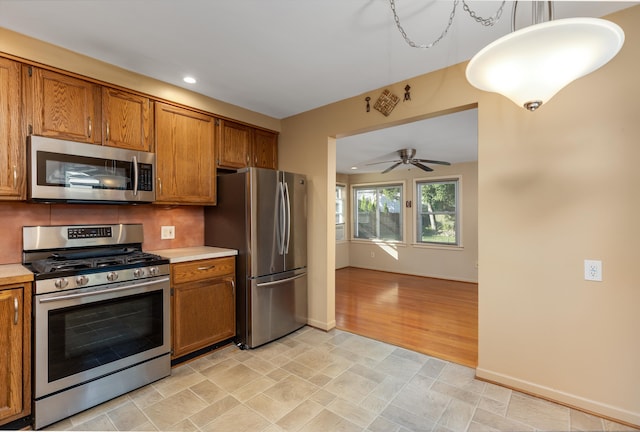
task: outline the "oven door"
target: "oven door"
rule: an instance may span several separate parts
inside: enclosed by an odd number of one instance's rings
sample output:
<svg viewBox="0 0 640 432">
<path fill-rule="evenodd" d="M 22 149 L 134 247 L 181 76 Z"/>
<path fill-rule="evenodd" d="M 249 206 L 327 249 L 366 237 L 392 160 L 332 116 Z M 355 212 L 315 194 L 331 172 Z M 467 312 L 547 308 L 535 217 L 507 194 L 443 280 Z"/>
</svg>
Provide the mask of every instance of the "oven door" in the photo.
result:
<svg viewBox="0 0 640 432">
<path fill-rule="evenodd" d="M 37 201 L 95 201 L 118 202 L 151 202 L 155 199 L 153 165 L 155 159 L 154 154 L 110 147 L 86 144 L 30 135 L 28 150 L 30 162 L 29 189 L 29 199 Z"/>
<path fill-rule="evenodd" d="M 138 281 L 39 295 L 34 298 L 34 344 L 35 398 L 40 398 L 47 395 L 112 373 L 163 355 L 169 360 L 170 346 L 170 284 L 167 276 Z"/>
</svg>

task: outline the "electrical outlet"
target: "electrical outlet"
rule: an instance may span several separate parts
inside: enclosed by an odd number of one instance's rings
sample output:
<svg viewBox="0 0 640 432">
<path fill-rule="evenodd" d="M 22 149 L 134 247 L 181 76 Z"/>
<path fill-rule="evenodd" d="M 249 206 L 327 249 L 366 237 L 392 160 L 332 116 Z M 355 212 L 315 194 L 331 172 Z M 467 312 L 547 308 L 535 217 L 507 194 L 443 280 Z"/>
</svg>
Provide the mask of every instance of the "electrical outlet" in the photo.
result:
<svg viewBox="0 0 640 432">
<path fill-rule="evenodd" d="M 161 239 L 174 239 L 175 237 L 175 227 L 173 226 L 162 226 L 161 229 Z"/>
<path fill-rule="evenodd" d="M 602 261 L 598 260 L 584 260 L 584 279 L 591 281 L 602 281 Z"/>
</svg>

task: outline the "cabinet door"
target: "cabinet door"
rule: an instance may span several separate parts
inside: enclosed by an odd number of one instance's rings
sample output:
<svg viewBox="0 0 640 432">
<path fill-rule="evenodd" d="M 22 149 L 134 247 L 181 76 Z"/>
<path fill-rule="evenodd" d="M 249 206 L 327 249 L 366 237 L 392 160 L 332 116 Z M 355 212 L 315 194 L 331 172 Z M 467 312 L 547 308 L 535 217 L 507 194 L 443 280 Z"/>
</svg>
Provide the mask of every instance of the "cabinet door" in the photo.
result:
<svg viewBox="0 0 640 432">
<path fill-rule="evenodd" d="M 0 121 L 3 126 L 0 130 L 0 199 L 23 199 L 25 195 L 25 162 L 24 139 L 25 135 L 20 123 L 21 91 L 21 67 L 19 63 L 5 59 L 0 59 Z"/>
<path fill-rule="evenodd" d="M 23 411 L 23 293 L 23 289 L 18 288 L 0 291 L 0 348 L 0 381 L 0 422 L 15 416 Z"/>
<path fill-rule="evenodd" d="M 219 120 L 218 158 L 218 166 L 222 167 L 235 169 L 250 166 L 250 155 L 253 133 L 253 129 L 248 126 L 224 120 Z"/>
<path fill-rule="evenodd" d="M 157 173 L 156 202 L 162 203 L 193 204 L 215 204 L 215 179 L 216 174 L 214 160 L 214 121 L 212 117 L 162 103 L 155 103 L 155 112 L 156 159 Z"/>
<path fill-rule="evenodd" d="M 36 135 L 52 137 L 90 143 L 101 143 L 100 86 L 72 77 L 41 69 L 28 67 L 32 71 L 31 76 L 26 77 L 30 85 L 30 97 L 28 102 L 33 110 L 30 110 L 33 132 Z"/>
<path fill-rule="evenodd" d="M 206 280 L 174 286 L 173 337 L 173 359 L 235 336 L 235 286 L 234 279 L 231 274 L 230 277 L 212 280 Z"/>
<path fill-rule="evenodd" d="M 102 92 L 103 138 L 103 145 L 141 151 L 151 151 L 150 122 L 151 103 L 148 98 L 110 88 L 103 87 Z"/>
<path fill-rule="evenodd" d="M 252 152 L 253 162 L 252 160 L 252 165 L 256 167 L 262 168 L 277 169 L 277 134 L 270 132 L 257 129 L 254 132 L 254 136 Z"/>
</svg>

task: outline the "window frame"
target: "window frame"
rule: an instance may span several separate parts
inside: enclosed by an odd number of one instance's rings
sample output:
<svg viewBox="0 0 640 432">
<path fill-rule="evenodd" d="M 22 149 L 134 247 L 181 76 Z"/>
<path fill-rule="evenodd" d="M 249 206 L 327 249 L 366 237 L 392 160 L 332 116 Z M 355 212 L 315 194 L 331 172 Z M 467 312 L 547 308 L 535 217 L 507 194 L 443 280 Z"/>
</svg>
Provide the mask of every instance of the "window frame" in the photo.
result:
<svg viewBox="0 0 640 432">
<path fill-rule="evenodd" d="M 462 175 L 454 175 L 452 176 L 413 178 L 413 210 L 412 214 L 413 218 L 413 234 L 412 245 L 418 247 L 444 249 L 463 249 L 463 202 L 462 198 L 463 192 L 463 182 Z M 418 219 L 421 199 L 418 193 L 418 185 L 428 183 L 446 183 L 449 182 L 456 182 L 456 244 L 418 241 L 419 229 Z"/>
<path fill-rule="evenodd" d="M 342 199 L 342 211 L 343 221 L 341 224 L 336 221 L 335 226 L 336 232 L 336 236 L 335 240 L 337 243 L 344 242 L 348 242 L 347 230 L 348 232 L 349 210 L 349 201 L 347 185 L 346 184 L 337 182 L 336 185 L 336 220 L 338 213 L 338 207 L 337 202 L 339 199 L 337 193 L 338 188 L 342 188 L 344 193 Z M 342 230 L 343 234 L 342 238 L 338 239 L 338 226 L 340 225 L 344 226 Z"/>
<path fill-rule="evenodd" d="M 350 209 L 349 213 L 350 219 L 350 226 L 349 240 L 353 242 L 372 243 L 406 244 L 407 234 L 406 211 L 405 207 L 406 187 L 406 180 L 393 180 L 386 182 L 358 183 L 350 185 L 350 196 L 349 201 Z M 387 240 L 376 238 L 359 238 L 355 237 L 356 230 L 355 225 L 355 209 L 357 209 L 356 194 L 357 189 L 393 187 L 394 186 L 400 187 L 400 193 L 399 206 L 400 214 L 399 218 L 400 224 L 400 240 Z"/>
</svg>

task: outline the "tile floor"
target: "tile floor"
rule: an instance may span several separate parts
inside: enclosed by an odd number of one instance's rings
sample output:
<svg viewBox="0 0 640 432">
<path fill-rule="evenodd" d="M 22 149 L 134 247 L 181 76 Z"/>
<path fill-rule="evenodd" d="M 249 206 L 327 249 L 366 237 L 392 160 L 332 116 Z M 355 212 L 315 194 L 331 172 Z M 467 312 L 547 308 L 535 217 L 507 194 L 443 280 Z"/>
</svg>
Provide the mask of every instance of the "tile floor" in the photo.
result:
<svg viewBox="0 0 640 432">
<path fill-rule="evenodd" d="M 473 369 L 338 330 L 326 332 L 306 327 L 291 335 L 255 350 L 242 351 L 231 346 L 173 369 L 171 376 L 50 426 L 46 430 L 191 431 L 266 431 L 345 432 L 356 431 L 381 432 L 434 431 L 628 431 L 633 429 L 574 410 L 474 379 Z"/>
</svg>

